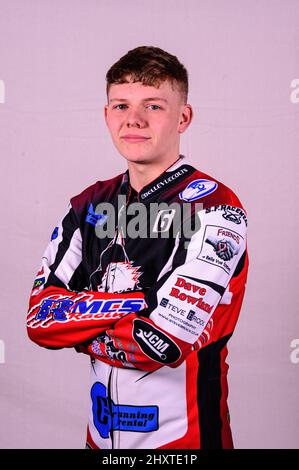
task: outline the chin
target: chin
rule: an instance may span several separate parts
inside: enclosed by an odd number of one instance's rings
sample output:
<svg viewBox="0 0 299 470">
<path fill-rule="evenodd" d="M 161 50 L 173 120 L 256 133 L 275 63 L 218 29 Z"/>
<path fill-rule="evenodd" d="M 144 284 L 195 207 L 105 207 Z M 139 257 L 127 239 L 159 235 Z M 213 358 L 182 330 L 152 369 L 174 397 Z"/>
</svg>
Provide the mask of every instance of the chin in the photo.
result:
<svg viewBox="0 0 299 470">
<path fill-rule="evenodd" d="M 153 161 L 155 158 L 151 155 L 135 154 L 128 152 L 120 152 L 123 157 L 129 162 L 134 163 L 145 163 Z"/>
</svg>

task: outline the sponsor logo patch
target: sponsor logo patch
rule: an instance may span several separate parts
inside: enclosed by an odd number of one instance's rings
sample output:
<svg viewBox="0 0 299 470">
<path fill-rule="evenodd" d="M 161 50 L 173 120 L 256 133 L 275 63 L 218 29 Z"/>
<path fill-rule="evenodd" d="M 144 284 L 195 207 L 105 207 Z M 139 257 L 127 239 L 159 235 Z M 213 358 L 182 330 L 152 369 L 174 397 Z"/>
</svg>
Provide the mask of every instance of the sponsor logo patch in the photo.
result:
<svg viewBox="0 0 299 470">
<path fill-rule="evenodd" d="M 238 225 L 242 223 L 242 219 L 247 227 L 247 218 L 244 212 L 241 208 L 233 206 L 227 205 L 217 205 L 209 208 L 205 209 L 205 213 L 210 213 L 218 211 L 222 211 L 222 217 L 225 219 Z"/>
<path fill-rule="evenodd" d="M 187 319 L 190 321 L 194 321 L 201 326 L 205 326 L 205 323 L 200 317 L 196 316 L 196 312 L 192 310 L 190 310 L 187 316 Z"/>
<path fill-rule="evenodd" d="M 52 233 L 51 237 L 51 241 L 57 238 L 58 236 L 59 227 L 55 227 Z"/>
<path fill-rule="evenodd" d="M 162 303 L 162 300 L 160 303 L 161 306 L 176 313 L 177 314 L 181 315 L 181 316 L 185 317 L 186 311 L 185 309 L 181 308 L 176 305 L 171 303 L 168 299 L 164 299 L 167 301 Z"/>
<path fill-rule="evenodd" d="M 133 325 L 133 336 L 143 352 L 152 359 L 160 363 L 167 364 L 176 362 L 181 357 L 181 352 L 177 345 L 173 341 L 173 340 L 152 325 L 142 320 L 136 319 Z"/>
<path fill-rule="evenodd" d="M 108 217 L 107 215 L 103 214 L 97 214 L 94 210 L 93 205 L 94 204 L 90 203 L 85 221 L 88 223 L 89 223 L 94 226 L 103 224 L 107 221 Z"/>
<path fill-rule="evenodd" d="M 153 194 L 158 192 L 160 191 L 171 183 L 172 183 L 177 180 L 183 175 L 186 173 L 188 173 L 188 169 L 184 167 L 166 177 L 157 181 L 155 185 L 145 191 L 145 192 L 141 193 L 141 200 L 145 200 L 146 199 Z"/>
<path fill-rule="evenodd" d="M 73 301 L 72 299 L 62 295 L 58 295 L 54 298 L 44 300 L 40 305 L 34 306 L 28 314 L 28 326 L 33 327 L 49 327 L 54 321 L 63 322 L 89 320 L 100 320 L 106 318 L 112 318 L 119 319 L 125 313 L 137 312 L 146 306 L 143 298 L 135 298 L 131 299 L 119 297 L 112 300 L 107 299 L 101 300 L 91 300 L 89 295 L 82 294 L 80 300 Z"/>
<path fill-rule="evenodd" d="M 153 405 L 137 406 L 118 404 L 116 406 L 108 395 L 106 386 L 100 382 L 97 382 L 92 385 L 91 392 L 92 406 L 93 420 L 95 427 L 100 435 L 104 439 L 109 439 L 111 430 L 116 430 L 134 432 L 151 432 L 157 430 L 159 426 L 158 417 L 158 406 Z"/>
<path fill-rule="evenodd" d="M 32 292 L 31 295 L 36 295 L 42 290 L 46 280 L 44 276 L 44 269 L 42 266 L 40 270 L 37 274 L 32 288 Z"/>
<path fill-rule="evenodd" d="M 164 298 L 163 297 L 160 303 L 160 304 L 162 307 L 166 307 L 169 301 L 169 299 Z"/>
<path fill-rule="evenodd" d="M 33 288 L 34 289 L 41 287 L 45 282 L 45 277 L 41 278 L 39 278 L 34 281 Z"/>
<path fill-rule="evenodd" d="M 119 262 L 113 262 L 108 265 L 102 278 L 101 284 L 97 286 L 98 291 L 105 291 L 106 288 L 110 292 L 120 293 L 125 291 L 141 289 L 139 282 L 139 278 L 142 274 L 140 266 L 134 266 L 133 261 L 121 261 Z"/>
<path fill-rule="evenodd" d="M 234 261 L 235 256 L 239 253 L 240 247 L 244 239 L 240 234 L 224 227 L 207 225 L 206 227 L 203 244 L 200 252 L 197 258 L 220 268 L 224 270 L 228 274 L 230 274 Z"/>
<path fill-rule="evenodd" d="M 128 364 L 127 358 L 125 352 L 119 349 L 115 344 L 113 338 L 106 333 L 102 333 L 104 334 L 99 335 L 96 339 L 92 341 L 92 351 L 99 356 L 108 357 L 113 361 L 120 361 L 124 364 Z"/>
<path fill-rule="evenodd" d="M 227 220 L 234 223 L 239 224 L 241 224 L 241 214 L 237 214 L 229 210 L 226 210 L 224 214 L 222 214 L 222 217 Z"/>
<path fill-rule="evenodd" d="M 188 185 L 179 195 L 180 199 L 189 202 L 198 199 L 212 193 L 217 189 L 218 185 L 216 182 L 210 180 L 202 179 L 198 179 L 189 183 Z"/>
<path fill-rule="evenodd" d="M 182 276 L 178 276 L 175 286 L 171 288 L 169 295 L 174 298 L 189 304 L 193 305 L 210 314 L 212 312 L 213 306 L 204 301 L 203 298 L 206 293 L 206 288 L 199 285 L 191 282 L 187 280 Z"/>
</svg>

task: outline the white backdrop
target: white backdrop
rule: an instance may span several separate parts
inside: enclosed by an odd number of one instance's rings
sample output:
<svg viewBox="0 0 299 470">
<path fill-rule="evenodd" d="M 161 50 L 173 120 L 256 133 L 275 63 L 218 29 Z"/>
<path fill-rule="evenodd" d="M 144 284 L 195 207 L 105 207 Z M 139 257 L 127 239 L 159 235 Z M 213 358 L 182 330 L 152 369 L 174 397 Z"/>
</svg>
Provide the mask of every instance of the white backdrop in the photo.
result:
<svg viewBox="0 0 299 470">
<path fill-rule="evenodd" d="M 84 448 L 87 418 L 89 359 L 70 350 L 50 351 L 31 344 L 26 335 L 25 322 L 30 290 L 44 250 L 54 227 L 66 208 L 69 198 L 96 181 L 109 178 L 125 170 L 125 163 L 112 144 L 103 119 L 103 107 L 105 103 L 105 74 L 109 67 L 129 50 L 141 45 L 157 46 L 177 56 L 188 69 L 190 77 L 189 101 L 195 112 L 194 120 L 182 139 L 181 151 L 201 170 L 222 181 L 236 192 L 248 211 L 250 268 L 247 291 L 236 332 L 229 343 L 230 385 L 229 399 L 234 440 L 236 448 L 298 448 L 298 420 L 299 352 L 291 349 L 291 342 L 299 337 L 297 282 L 298 257 L 297 242 L 298 159 L 299 63 L 299 0 L 155 0 L 147 1 L 95 0 L 0 0 L 0 82 L 1 256 L 0 391 L 0 448 Z"/>
</svg>

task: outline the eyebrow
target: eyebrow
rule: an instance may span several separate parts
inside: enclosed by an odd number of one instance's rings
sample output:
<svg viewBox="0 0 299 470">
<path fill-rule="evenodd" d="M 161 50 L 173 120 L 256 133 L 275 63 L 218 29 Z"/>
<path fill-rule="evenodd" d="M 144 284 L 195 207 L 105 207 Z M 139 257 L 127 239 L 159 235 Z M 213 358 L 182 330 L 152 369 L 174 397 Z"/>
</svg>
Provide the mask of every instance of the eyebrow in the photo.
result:
<svg viewBox="0 0 299 470">
<path fill-rule="evenodd" d="M 150 98 L 146 98 L 142 100 L 143 102 L 152 101 L 163 101 L 167 103 L 168 101 L 166 99 L 159 97 L 148 97 Z M 114 98 L 109 101 L 111 102 L 116 101 L 120 101 L 124 102 L 129 101 L 129 100 L 121 98 Z"/>
</svg>

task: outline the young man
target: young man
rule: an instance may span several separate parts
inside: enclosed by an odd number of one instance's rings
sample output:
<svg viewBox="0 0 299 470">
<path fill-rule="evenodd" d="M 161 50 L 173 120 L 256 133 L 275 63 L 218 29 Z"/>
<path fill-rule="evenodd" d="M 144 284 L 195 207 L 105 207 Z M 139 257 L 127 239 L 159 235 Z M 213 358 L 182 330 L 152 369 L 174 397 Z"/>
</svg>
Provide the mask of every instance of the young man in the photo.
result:
<svg viewBox="0 0 299 470">
<path fill-rule="evenodd" d="M 193 167 L 179 151 L 180 137 L 192 121 L 192 107 L 187 103 L 188 85 L 187 71 L 176 57 L 156 47 L 138 47 L 121 58 L 107 73 L 107 104 L 105 108 L 105 119 L 115 146 L 127 160 L 128 171 L 107 181 L 99 181 L 71 199 L 67 213 L 52 234 L 31 294 L 27 321 L 29 337 L 40 346 L 51 348 L 73 347 L 91 357 L 91 395 L 87 439 L 87 448 L 118 449 L 159 448 L 180 449 L 233 448 L 227 401 L 227 344 L 236 324 L 244 295 L 248 264 L 246 245 L 247 216 L 237 196 L 226 186 Z"/>
</svg>

